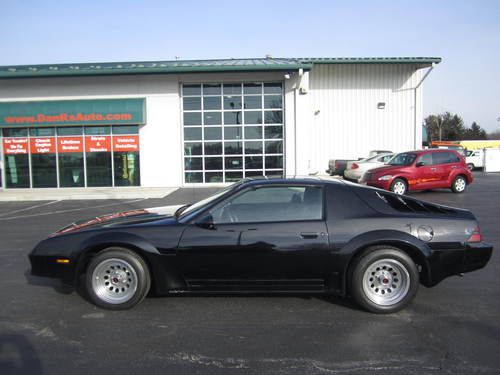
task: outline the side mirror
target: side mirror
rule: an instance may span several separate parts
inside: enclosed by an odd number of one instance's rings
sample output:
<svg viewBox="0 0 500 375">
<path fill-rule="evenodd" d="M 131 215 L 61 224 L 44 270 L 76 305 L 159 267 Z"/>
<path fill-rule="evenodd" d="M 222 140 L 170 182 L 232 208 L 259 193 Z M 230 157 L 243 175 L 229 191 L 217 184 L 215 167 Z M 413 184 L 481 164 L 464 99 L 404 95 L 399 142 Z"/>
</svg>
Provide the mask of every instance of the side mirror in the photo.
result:
<svg viewBox="0 0 500 375">
<path fill-rule="evenodd" d="M 211 230 L 216 230 L 216 228 L 212 215 L 208 214 L 207 215 L 201 218 L 197 221 L 196 220 L 195 225 L 201 228 Z"/>
<path fill-rule="evenodd" d="M 420 161 L 416 163 L 416 167 L 420 167 L 425 165 L 425 163 L 421 161 Z"/>
</svg>

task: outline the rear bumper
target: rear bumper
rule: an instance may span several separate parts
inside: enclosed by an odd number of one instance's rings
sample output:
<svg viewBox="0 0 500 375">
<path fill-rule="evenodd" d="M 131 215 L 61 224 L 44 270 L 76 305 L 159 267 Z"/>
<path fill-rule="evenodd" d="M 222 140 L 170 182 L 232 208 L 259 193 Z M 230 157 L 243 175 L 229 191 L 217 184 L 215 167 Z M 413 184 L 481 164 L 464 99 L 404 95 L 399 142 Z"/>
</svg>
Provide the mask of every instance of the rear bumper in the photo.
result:
<svg viewBox="0 0 500 375">
<path fill-rule="evenodd" d="M 429 273 L 422 283 L 427 286 L 434 286 L 447 277 L 477 270 L 485 267 L 491 257 L 493 248 L 492 245 L 482 242 L 480 243 L 471 243 L 466 245 L 465 249 L 461 249 L 453 250 L 449 249 L 443 250 L 434 250 L 429 258 Z"/>
</svg>

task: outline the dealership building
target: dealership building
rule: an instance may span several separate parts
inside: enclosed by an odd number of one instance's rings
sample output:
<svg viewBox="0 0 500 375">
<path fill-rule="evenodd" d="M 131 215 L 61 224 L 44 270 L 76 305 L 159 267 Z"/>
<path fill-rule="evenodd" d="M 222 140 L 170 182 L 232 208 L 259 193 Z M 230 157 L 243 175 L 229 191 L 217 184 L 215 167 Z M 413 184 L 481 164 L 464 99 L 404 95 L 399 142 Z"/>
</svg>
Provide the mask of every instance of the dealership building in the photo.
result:
<svg viewBox="0 0 500 375">
<path fill-rule="evenodd" d="M 15 66 L 0 66 L 0 113 L 2 172 L 2 188 L 7 189 L 17 188 L 118 187 L 134 186 L 157 187 L 206 186 L 231 182 L 245 177 L 306 175 L 324 172 L 331 158 L 357 159 L 368 155 L 370 150 L 403 151 L 422 147 L 422 83 L 440 59 L 432 57 L 400 57 L 396 58 L 274 58 L 71 64 Z"/>
</svg>

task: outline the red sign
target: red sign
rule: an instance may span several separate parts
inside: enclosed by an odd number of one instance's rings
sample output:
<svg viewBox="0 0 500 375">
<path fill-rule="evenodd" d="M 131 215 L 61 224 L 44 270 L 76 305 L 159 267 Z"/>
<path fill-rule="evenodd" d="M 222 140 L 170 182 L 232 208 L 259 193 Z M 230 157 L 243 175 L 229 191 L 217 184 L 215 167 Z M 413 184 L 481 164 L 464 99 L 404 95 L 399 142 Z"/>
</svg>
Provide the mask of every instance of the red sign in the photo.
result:
<svg viewBox="0 0 500 375">
<path fill-rule="evenodd" d="M 31 154 L 36 154 L 55 153 L 55 138 L 53 137 L 44 137 L 40 138 L 36 137 L 38 138 L 31 138 L 30 141 L 30 148 Z"/>
<path fill-rule="evenodd" d="M 127 136 L 121 135 L 123 136 L 113 136 L 113 148 L 114 152 L 118 152 L 122 151 L 126 152 L 131 151 L 139 151 L 139 136 L 137 135 L 131 135 Z"/>
<path fill-rule="evenodd" d="M 86 136 L 85 139 L 85 148 L 86 152 L 111 152 L 111 145 L 110 136 Z"/>
<path fill-rule="evenodd" d="M 28 139 L 26 138 L 4 138 L 3 141 L 3 148 L 4 154 L 10 155 L 15 154 L 28 154 Z"/>
<path fill-rule="evenodd" d="M 58 152 L 61 153 L 82 153 L 83 151 L 83 137 L 61 137 L 59 138 L 58 139 Z"/>
</svg>

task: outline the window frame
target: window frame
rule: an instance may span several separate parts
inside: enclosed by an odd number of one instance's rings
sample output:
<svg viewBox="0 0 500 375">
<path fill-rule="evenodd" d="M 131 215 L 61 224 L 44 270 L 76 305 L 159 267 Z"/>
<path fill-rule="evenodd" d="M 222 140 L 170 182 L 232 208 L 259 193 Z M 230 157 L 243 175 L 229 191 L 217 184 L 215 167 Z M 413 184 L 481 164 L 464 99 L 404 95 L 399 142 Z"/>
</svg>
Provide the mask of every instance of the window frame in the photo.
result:
<svg viewBox="0 0 500 375">
<path fill-rule="evenodd" d="M 326 190 L 324 185 L 318 184 L 265 184 L 259 185 L 250 186 L 215 203 L 210 207 L 208 207 L 195 218 L 194 222 L 209 215 L 213 218 L 211 211 L 220 205 L 222 205 L 229 200 L 233 200 L 250 191 L 265 188 L 293 187 L 308 188 L 318 188 L 321 192 L 321 217 L 318 219 L 303 219 L 283 220 L 277 221 L 275 220 L 259 221 L 231 222 L 218 223 L 214 222 L 215 225 L 237 225 L 260 224 L 283 223 L 310 222 L 326 222 L 327 213 L 326 200 Z"/>
</svg>

